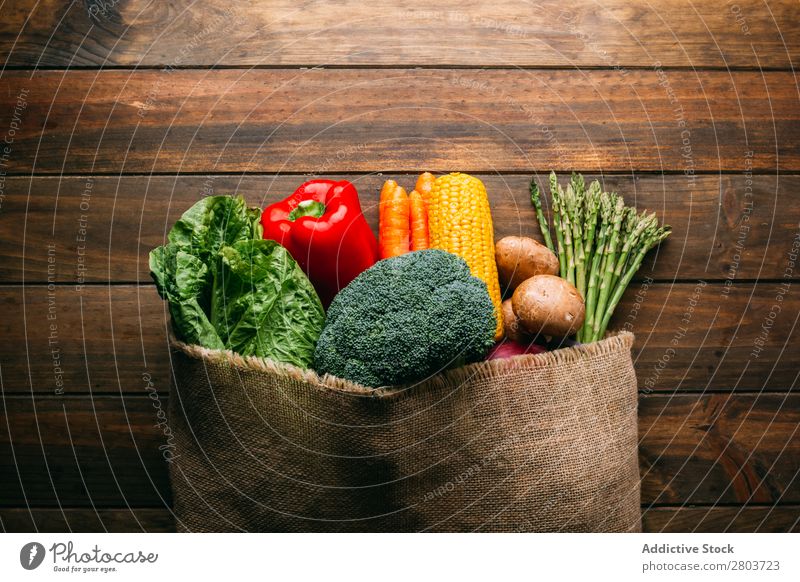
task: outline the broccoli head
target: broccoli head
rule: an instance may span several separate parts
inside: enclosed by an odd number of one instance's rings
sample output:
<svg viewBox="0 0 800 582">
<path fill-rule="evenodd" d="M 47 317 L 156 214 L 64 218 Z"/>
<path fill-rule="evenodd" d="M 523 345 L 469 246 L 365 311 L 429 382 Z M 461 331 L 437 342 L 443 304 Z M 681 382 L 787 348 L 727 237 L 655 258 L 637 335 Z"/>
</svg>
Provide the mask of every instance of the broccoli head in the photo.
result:
<svg viewBox="0 0 800 582">
<path fill-rule="evenodd" d="M 444 369 L 481 360 L 493 344 L 496 322 L 493 305 L 484 282 L 473 276 L 464 260 L 453 254 L 438 250 L 423 250 L 380 261 L 357 277 L 335 297 L 329 308 L 325 325 L 315 350 L 315 368 L 320 374 L 327 373 L 371 387 L 409 383 L 423 379 Z"/>
</svg>

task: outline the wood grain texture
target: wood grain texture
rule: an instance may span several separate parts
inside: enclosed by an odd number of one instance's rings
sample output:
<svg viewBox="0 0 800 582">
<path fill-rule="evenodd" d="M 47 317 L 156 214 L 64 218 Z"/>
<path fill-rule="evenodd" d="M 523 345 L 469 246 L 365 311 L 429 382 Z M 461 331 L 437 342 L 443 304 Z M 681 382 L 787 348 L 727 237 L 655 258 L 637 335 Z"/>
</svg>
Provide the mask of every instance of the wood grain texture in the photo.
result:
<svg viewBox="0 0 800 582">
<path fill-rule="evenodd" d="M 0 306 L 6 315 L 0 322 L 0 332 L 7 338 L 0 346 L 0 377 L 4 393 L 33 391 L 46 394 L 102 392 L 107 393 L 141 393 L 144 389 L 144 377 L 150 375 L 164 394 L 168 393 L 170 376 L 166 304 L 159 299 L 154 287 L 85 287 L 81 293 L 71 286 L 16 286 L 2 288 Z"/>
<path fill-rule="evenodd" d="M 84 398 L 5 399 L 0 412 L 3 428 L 0 434 L 0 465 L 3 481 L 0 490 L 0 506 L 95 507 L 139 507 L 163 505 L 171 501 L 166 460 L 159 447 L 166 446 L 166 439 L 159 424 L 157 404 L 162 404 L 165 412 L 167 402 L 141 398 L 128 399 L 97 397 L 92 399 Z"/>
<path fill-rule="evenodd" d="M 500 0 L 489 4 L 473 1 L 443 0 L 433 5 L 418 0 L 315 2 L 215 0 L 200 4 L 186 0 L 153 3 L 147 0 L 67 2 L 56 0 L 19 0 L 4 5 L 0 31 L 0 57 L 9 64 L 27 66 L 176 65 L 418 65 L 591 66 L 646 66 L 655 61 L 677 66 L 788 67 L 800 57 L 800 30 L 791 0 L 749 3 L 737 9 L 724 0 L 693 2 L 686 0 L 606 0 L 588 3 L 575 0 L 535 2 Z"/>
<path fill-rule="evenodd" d="M 167 508 L 127 509 L 85 509 L 7 508 L 0 510 L 0 530 L 7 532 L 115 532 L 134 533 L 138 532 L 165 533 L 173 532 L 175 528 L 172 511 Z M 643 514 L 643 528 L 645 532 L 661 533 L 742 532 L 748 533 L 757 532 L 766 533 L 797 532 L 800 527 L 800 506 L 754 507 L 664 507 L 645 510 Z"/>
<path fill-rule="evenodd" d="M 162 450 L 166 442 L 152 399 L 141 397 L 113 398 L 53 397 L 21 398 L 5 399 L 8 428 L 0 432 L 1 505 L 45 507 L 71 506 L 154 507 L 168 502 L 167 464 Z M 720 503 L 797 503 L 800 499 L 800 439 L 796 439 L 800 415 L 798 395 L 716 395 L 646 396 L 640 399 L 640 454 L 643 464 L 643 503 L 715 504 Z"/>
<path fill-rule="evenodd" d="M 203 194 L 240 192 L 257 205 L 285 196 L 308 174 L 336 174 L 356 181 L 373 227 L 380 172 L 482 171 L 492 199 L 497 234 L 535 234 L 525 175 L 548 170 L 606 172 L 606 187 L 623 192 L 630 203 L 655 210 L 675 228 L 673 238 L 649 258 L 619 308 L 613 326 L 629 326 L 637 335 L 634 357 L 640 388 L 640 448 L 645 531 L 797 531 L 800 526 L 800 402 L 796 348 L 800 311 L 794 250 L 800 226 L 800 140 L 800 94 L 793 68 L 800 58 L 800 27 L 796 0 L 745 3 L 681 0 L 441 1 L 433 7 L 418 0 L 342 2 L 138 0 L 19 0 L 0 7 L 0 181 L 0 285 L 0 353 L 0 528 L 4 531 L 172 531 L 174 527 L 158 408 L 167 406 L 170 372 L 165 306 L 149 283 L 146 257 L 178 215 Z M 145 397 L 151 382 L 159 399 Z"/>
<path fill-rule="evenodd" d="M 6 72 L 0 80 L 0 128 L 19 119 L 6 170 L 11 173 L 62 173 L 285 172 L 434 171 L 595 171 L 671 171 L 692 174 L 698 171 L 790 171 L 800 169 L 800 98 L 793 73 L 637 70 L 621 75 L 618 71 L 432 70 L 274 70 L 82 71 Z M 692 183 L 688 180 L 685 195 L 691 195 Z"/>
<path fill-rule="evenodd" d="M 287 196 L 307 177 L 280 175 L 254 176 L 219 176 L 7 177 L 0 221 L 0 282 L 68 282 L 149 281 L 148 254 L 151 248 L 163 243 L 164 235 L 177 218 L 203 195 L 239 192 L 253 205 L 262 206 Z M 673 226 L 673 235 L 646 263 L 637 277 L 654 277 L 661 280 L 686 279 L 732 279 L 781 278 L 800 223 L 800 204 L 794 202 L 800 189 L 800 176 L 737 175 L 698 176 L 690 194 L 684 175 L 585 176 L 602 179 L 605 189 L 621 192 L 631 206 L 656 211 L 664 222 Z M 490 193 L 496 238 L 508 235 L 539 236 L 528 194 L 528 175 L 480 175 Z M 373 229 L 377 233 L 377 196 L 383 180 L 391 177 L 412 188 L 416 175 L 340 175 L 356 183 L 364 211 Z M 539 175 L 543 188 L 548 176 Z M 48 245 L 56 245 L 51 254 Z"/>
<path fill-rule="evenodd" d="M 170 373 L 166 304 L 158 298 L 154 286 L 85 286 L 81 291 L 72 286 L 0 286 L 0 308 L 7 315 L 0 320 L 0 333 L 5 339 L 0 345 L 0 378 L 4 392 L 55 394 L 61 389 L 68 393 L 142 393 L 144 376 L 148 374 L 161 392 L 169 391 Z M 790 390 L 798 388 L 795 342 L 800 338 L 800 298 L 790 293 L 783 300 L 767 334 L 761 327 L 773 311 L 778 283 L 737 284 L 726 294 L 724 284 L 650 284 L 634 284 L 618 307 L 610 328 L 628 328 L 637 335 L 633 355 L 640 389 L 671 392 L 690 390 Z M 753 355 L 757 341 L 764 341 L 761 351 Z"/>
<path fill-rule="evenodd" d="M 65 508 L 61 509 L 25 508 L 0 508 L 0 531 L 11 533 L 38 532 L 55 532 L 92 533 L 96 532 L 127 533 L 147 532 L 152 533 L 169 533 L 175 531 L 175 521 L 171 510 L 167 508 L 101 509 L 87 509 Z"/>
<path fill-rule="evenodd" d="M 787 394 L 732 395 L 728 393 L 702 396 L 643 396 L 640 400 L 639 429 L 643 503 L 667 504 L 684 503 L 763 503 L 794 502 L 800 492 L 800 483 L 797 478 L 800 471 L 800 396 Z"/>
<path fill-rule="evenodd" d="M 800 506 L 754 507 L 742 506 L 740 507 L 671 507 L 646 509 L 643 513 L 643 528 L 645 532 L 664 533 L 700 532 L 719 533 L 733 533 L 737 532 L 750 533 L 767 533 L 796 532 L 800 531 Z"/>
</svg>

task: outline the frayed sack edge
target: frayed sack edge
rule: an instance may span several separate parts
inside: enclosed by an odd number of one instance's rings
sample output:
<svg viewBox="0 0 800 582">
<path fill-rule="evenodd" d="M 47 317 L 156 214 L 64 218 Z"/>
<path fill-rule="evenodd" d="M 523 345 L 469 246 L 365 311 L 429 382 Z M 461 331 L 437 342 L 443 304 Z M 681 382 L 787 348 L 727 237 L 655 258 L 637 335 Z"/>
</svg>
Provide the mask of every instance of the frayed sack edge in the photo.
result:
<svg viewBox="0 0 800 582">
<path fill-rule="evenodd" d="M 423 387 L 438 387 L 500 376 L 510 372 L 532 371 L 550 367 L 556 367 L 623 351 L 630 351 L 635 337 L 631 332 L 623 331 L 597 342 L 531 355 L 522 355 L 509 358 L 479 362 L 439 373 L 432 377 L 411 385 L 371 388 L 328 374 L 321 376 L 311 369 L 305 370 L 295 366 L 253 356 L 242 356 L 229 350 L 215 350 L 196 345 L 188 345 L 171 336 L 170 343 L 173 349 L 191 358 L 214 364 L 228 365 L 239 370 L 272 374 L 311 384 L 320 388 L 354 396 L 385 397 L 401 394 L 407 394 Z"/>
</svg>

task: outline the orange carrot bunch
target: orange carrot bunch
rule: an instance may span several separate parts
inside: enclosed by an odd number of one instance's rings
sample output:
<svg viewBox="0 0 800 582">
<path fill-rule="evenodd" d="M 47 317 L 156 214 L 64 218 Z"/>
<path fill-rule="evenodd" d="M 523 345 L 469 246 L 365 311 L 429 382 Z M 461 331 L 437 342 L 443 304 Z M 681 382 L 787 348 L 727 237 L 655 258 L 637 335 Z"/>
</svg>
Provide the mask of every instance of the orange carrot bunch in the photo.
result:
<svg viewBox="0 0 800 582">
<path fill-rule="evenodd" d="M 426 197 L 430 192 L 435 179 L 432 174 L 426 172 L 419 177 L 415 189 L 409 194 L 393 180 L 387 180 L 381 189 L 379 208 L 379 251 L 381 259 L 393 257 L 412 251 L 421 250 L 429 248 L 429 239 L 427 205 Z"/>
</svg>

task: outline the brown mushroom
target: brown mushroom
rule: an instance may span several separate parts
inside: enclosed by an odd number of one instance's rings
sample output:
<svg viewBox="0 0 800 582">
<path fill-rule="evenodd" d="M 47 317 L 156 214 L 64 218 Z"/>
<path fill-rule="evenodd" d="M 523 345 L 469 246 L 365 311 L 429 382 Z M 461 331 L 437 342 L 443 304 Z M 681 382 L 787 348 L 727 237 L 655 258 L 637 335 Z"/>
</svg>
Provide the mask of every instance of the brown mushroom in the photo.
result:
<svg viewBox="0 0 800 582">
<path fill-rule="evenodd" d="M 495 255 L 501 287 L 504 290 L 512 291 L 524 281 L 532 277 L 543 274 L 554 275 L 558 273 L 559 267 L 558 258 L 548 247 L 531 238 L 515 236 L 507 236 L 498 241 L 495 246 Z"/>
<path fill-rule="evenodd" d="M 521 283 L 514 292 L 512 299 L 513 310 L 527 332 L 563 337 L 575 334 L 583 326 L 585 315 L 585 307 L 583 299 L 575 286 L 560 277 L 551 275 L 538 275 Z"/>
</svg>

